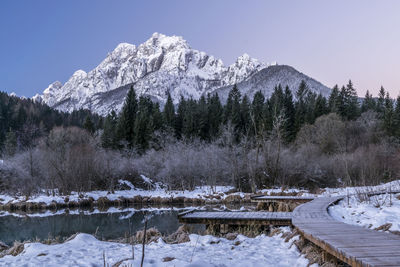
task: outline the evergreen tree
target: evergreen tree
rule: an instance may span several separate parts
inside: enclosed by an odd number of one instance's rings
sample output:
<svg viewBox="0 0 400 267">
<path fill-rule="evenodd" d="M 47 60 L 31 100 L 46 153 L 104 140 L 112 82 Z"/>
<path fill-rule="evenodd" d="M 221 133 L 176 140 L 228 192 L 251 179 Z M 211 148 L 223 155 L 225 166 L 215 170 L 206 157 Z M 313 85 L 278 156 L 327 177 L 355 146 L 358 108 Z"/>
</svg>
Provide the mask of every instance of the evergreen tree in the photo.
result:
<svg viewBox="0 0 400 267">
<path fill-rule="evenodd" d="M 186 101 L 182 95 L 181 97 L 178 105 L 177 114 L 175 120 L 175 134 L 178 139 L 179 139 L 182 137 L 183 133 L 183 127 L 184 119 L 186 111 L 187 104 Z"/>
<path fill-rule="evenodd" d="M 153 112 L 153 104 L 149 97 L 140 96 L 139 100 L 137 114 L 137 118 L 135 119 L 134 132 L 134 143 L 140 152 L 142 152 L 149 148 L 150 143 L 154 129 Z"/>
<path fill-rule="evenodd" d="M 240 141 L 241 129 L 241 124 L 242 120 L 241 115 L 241 95 L 235 84 L 233 88 L 230 92 L 228 99 L 231 99 L 231 102 L 230 107 L 226 106 L 226 114 L 230 115 L 225 117 L 231 122 L 235 132 L 235 141 L 238 142 Z"/>
<path fill-rule="evenodd" d="M 207 102 L 204 96 L 201 96 L 201 97 L 198 102 L 196 113 L 197 120 L 199 131 L 199 137 L 203 140 L 208 140 L 209 138 L 209 128 L 208 113 L 208 109 Z"/>
<path fill-rule="evenodd" d="M 399 95 L 396 100 L 396 101 L 393 118 L 394 130 L 394 132 L 395 136 L 400 137 L 400 95 Z"/>
<path fill-rule="evenodd" d="M 118 132 L 120 139 L 125 140 L 128 144 L 128 146 L 132 148 L 135 142 L 135 121 L 137 116 L 138 104 L 135 91 L 132 85 L 129 90 L 122 109 L 118 123 Z"/>
<path fill-rule="evenodd" d="M 317 95 L 314 93 L 310 91 L 309 91 L 306 97 L 305 101 L 306 111 L 305 118 L 305 122 L 309 124 L 313 124 L 316 118 L 315 111 L 316 101 Z"/>
<path fill-rule="evenodd" d="M 339 110 L 338 105 L 340 104 L 339 95 L 340 94 L 338 85 L 335 85 L 331 92 L 331 93 L 329 97 L 328 104 L 329 112 L 335 113 L 339 113 Z"/>
<path fill-rule="evenodd" d="M 240 106 L 241 94 L 237 87 L 236 83 L 230 92 L 229 91 L 227 102 L 225 106 L 224 113 L 224 123 L 226 123 L 230 120 L 233 124 L 233 114 L 234 110 L 239 112 L 240 110 Z M 239 117 L 241 116 L 237 115 L 237 121 L 240 121 Z"/>
<path fill-rule="evenodd" d="M 307 106 L 306 101 L 306 95 L 307 97 L 309 91 L 306 83 L 302 80 L 296 93 L 297 102 L 296 103 L 295 107 L 296 111 L 295 118 L 295 128 L 296 134 L 304 124 L 306 121 Z"/>
<path fill-rule="evenodd" d="M 389 135 L 393 135 L 395 134 L 395 130 L 394 125 L 395 125 L 394 120 L 395 122 L 394 115 L 394 111 L 393 104 L 392 100 L 389 95 L 389 92 L 386 92 L 385 100 L 384 104 L 383 119 L 384 127 L 386 131 Z"/>
<path fill-rule="evenodd" d="M 316 100 L 315 107 L 314 115 L 316 119 L 317 118 L 328 113 L 329 110 L 327 105 L 327 101 L 325 97 L 320 94 L 319 94 Z"/>
<path fill-rule="evenodd" d="M 175 125 L 175 108 L 170 94 L 168 91 L 167 101 L 164 107 L 163 115 L 165 123 L 167 127 L 168 128 L 173 129 Z"/>
<path fill-rule="evenodd" d="M 163 114 L 160 110 L 160 106 L 158 102 L 153 102 L 151 108 L 151 114 L 153 122 L 153 130 L 155 131 L 164 129 L 164 119 Z"/>
<path fill-rule="evenodd" d="M 251 118 L 250 115 L 250 102 L 247 96 L 248 95 L 244 95 L 240 107 L 240 114 L 241 120 L 239 128 L 241 133 L 242 134 L 246 135 L 249 133 L 250 127 Z"/>
<path fill-rule="evenodd" d="M 83 125 L 83 128 L 89 132 L 90 134 L 94 134 L 95 130 L 95 127 L 90 117 L 91 116 L 87 116 Z"/>
<path fill-rule="evenodd" d="M 378 99 L 376 105 L 376 112 L 377 112 L 382 116 L 383 113 L 385 108 L 385 98 L 386 94 L 385 90 L 382 85 L 381 87 L 378 94 Z"/>
<path fill-rule="evenodd" d="M 210 94 L 208 97 L 208 111 L 209 131 L 210 137 L 211 139 L 216 138 L 217 138 L 220 132 L 220 126 L 222 122 L 223 118 L 223 108 L 219 98 L 218 94 L 216 94 L 210 97 Z"/>
<path fill-rule="evenodd" d="M 118 139 L 116 129 L 118 121 L 117 120 L 117 116 L 114 110 L 112 110 L 110 114 L 108 114 L 104 121 L 103 132 L 101 138 L 102 146 L 105 148 L 117 149 L 118 147 Z"/>
<path fill-rule="evenodd" d="M 375 110 L 376 108 L 376 104 L 374 99 L 371 94 L 370 94 L 368 90 L 367 91 L 365 97 L 362 103 L 361 110 L 361 112 L 365 112 L 369 110 Z"/>
<path fill-rule="evenodd" d="M 197 105 L 196 101 L 192 99 L 188 99 L 186 103 L 186 109 L 183 118 L 182 133 L 186 138 L 190 139 L 194 137 L 198 136 L 198 122 L 196 117 L 196 113 Z"/>
<path fill-rule="evenodd" d="M 350 79 L 349 82 L 346 87 L 342 87 L 342 89 L 340 93 L 341 102 L 339 106 L 339 111 L 341 116 L 346 119 L 351 120 L 356 119 L 354 118 L 358 117 L 359 112 L 359 108 L 358 97 L 355 89 Z"/>
<path fill-rule="evenodd" d="M 261 91 L 257 91 L 254 96 L 251 109 L 252 119 L 252 130 L 249 132 L 252 134 L 256 134 L 256 135 L 261 133 L 265 130 L 264 119 L 265 119 L 264 114 L 265 97 Z"/>
<path fill-rule="evenodd" d="M 286 118 L 284 127 L 285 133 L 285 140 L 286 142 L 290 142 L 294 140 L 296 135 L 295 122 L 296 111 L 294 106 L 292 93 L 289 88 L 290 87 L 286 86 L 284 94 L 283 107 L 284 105 L 284 111 Z"/>
</svg>

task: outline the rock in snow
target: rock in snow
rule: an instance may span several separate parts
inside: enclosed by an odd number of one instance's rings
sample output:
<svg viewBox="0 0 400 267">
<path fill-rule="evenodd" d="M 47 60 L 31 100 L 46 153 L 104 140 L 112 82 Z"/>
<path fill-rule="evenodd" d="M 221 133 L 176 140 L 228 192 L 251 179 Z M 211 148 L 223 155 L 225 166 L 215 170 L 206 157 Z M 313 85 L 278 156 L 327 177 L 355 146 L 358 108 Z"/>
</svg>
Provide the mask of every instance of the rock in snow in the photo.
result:
<svg viewBox="0 0 400 267">
<path fill-rule="evenodd" d="M 239 57 L 233 65 L 225 66 L 221 60 L 200 51 L 191 48 L 183 38 L 178 36 L 167 36 L 155 32 L 148 41 L 138 46 L 126 43 L 121 43 L 94 69 L 87 73 L 82 70 L 77 70 L 64 85 L 57 81 L 44 90 L 43 95 L 33 97 L 37 101 L 42 101 L 50 106 L 62 111 L 70 112 L 77 109 L 85 108 L 102 115 L 108 114 L 112 109 L 119 111 L 121 108 L 128 89 L 133 84 L 138 95 L 148 95 L 155 101 L 165 104 L 167 91 L 171 93 L 174 103 L 178 103 L 180 97 L 199 99 L 201 95 L 218 92 L 222 99 L 226 99 L 228 90 L 236 83 L 244 94 L 253 95 L 255 91 L 262 90 L 266 96 L 271 95 L 274 86 L 280 83 L 284 86 L 289 86 L 292 91 L 296 90 L 301 80 L 305 80 L 312 91 L 319 92 L 326 96 L 330 92 L 327 87 L 288 66 L 273 64 L 269 65 L 262 63 L 246 54 Z"/>
</svg>

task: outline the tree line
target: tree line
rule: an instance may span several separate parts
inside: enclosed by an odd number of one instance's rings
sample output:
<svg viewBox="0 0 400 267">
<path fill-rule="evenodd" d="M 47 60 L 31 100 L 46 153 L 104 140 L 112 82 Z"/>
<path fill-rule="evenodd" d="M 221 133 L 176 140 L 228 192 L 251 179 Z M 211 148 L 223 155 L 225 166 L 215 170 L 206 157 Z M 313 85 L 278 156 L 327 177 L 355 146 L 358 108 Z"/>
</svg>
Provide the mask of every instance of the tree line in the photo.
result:
<svg viewBox="0 0 400 267">
<path fill-rule="evenodd" d="M 70 113 L 61 112 L 51 108 L 45 104 L 36 102 L 30 99 L 20 98 L 15 96 L 11 96 L 4 92 L 0 92 L 0 154 L 7 156 L 12 156 L 19 150 L 24 150 L 34 145 L 37 139 L 46 135 L 55 127 L 60 126 L 66 127 L 71 126 L 83 127 L 92 132 L 103 127 L 103 118 L 86 110 L 81 109 Z"/>
<path fill-rule="evenodd" d="M 303 81 L 293 95 L 288 87 L 276 86 L 269 98 L 257 91 L 252 99 L 242 94 L 234 85 L 224 105 L 217 94 L 203 96 L 198 100 L 181 98 L 175 106 L 169 93 L 164 107 L 144 96 L 137 97 L 133 87 L 129 90 L 120 114 L 113 111 L 104 118 L 83 110 L 69 114 L 56 111 L 42 104 L 1 94 L 1 112 L 3 141 L 3 157 L 5 164 L 0 164 L 0 192 L 30 195 L 47 188 L 65 194 L 74 191 L 85 191 L 99 189 L 112 191 L 118 188 L 118 179 L 125 179 L 140 185 L 141 174 L 163 183 L 170 189 L 191 189 L 199 185 L 232 185 L 242 191 L 256 191 L 261 188 L 276 186 L 291 186 L 312 188 L 335 186 L 371 185 L 400 178 L 400 98 L 393 100 L 385 89 L 381 88 L 378 97 L 372 97 L 368 91 L 364 99 L 359 99 L 351 81 L 345 86 L 335 86 L 328 97 L 312 92 Z M 35 135 L 33 129 L 42 129 Z M 30 141 L 25 143 L 24 136 Z"/>
<path fill-rule="evenodd" d="M 318 117 L 331 113 L 336 113 L 345 121 L 350 121 L 359 118 L 363 112 L 374 111 L 384 123 L 384 128 L 389 135 L 400 137 L 400 96 L 396 101 L 391 98 L 388 92 L 382 87 L 377 98 L 373 98 L 367 90 L 364 100 L 360 100 L 351 80 L 347 85 L 340 88 L 336 85 L 328 98 L 309 89 L 306 83 L 302 81 L 294 96 L 287 85 L 284 89 L 280 84 L 275 87 L 271 96 L 267 99 L 260 90 L 255 93 L 252 100 L 246 95 L 242 96 L 236 85 L 230 90 L 226 104 L 222 104 L 218 94 L 210 94 L 206 96 L 201 96 L 199 100 L 181 98 L 176 107 L 169 93 L 164 107 L 161 111 L 159 104 L 151 101 L 149 97 L 143 96 L 137 98 L 134 88 L 131 87 L 125 100 L 121 113 L 117 115 L 114 110 L 105 118 L 101 137 L 103 148 L 118 149 L 125 147 L 143 152 L 150 148 L 159 149 L 162 145 L 161 137 L 166 133 L 171 135 L 178 140 L 192 140 L 197 139 L 207 142 L 216 141 L 221 135 L 223 128 L 228 125 L 233 128 L 235 142 L 239 143 L 244 138 L 250 138 L 254 140 L 265 138 L 278 128 L 284 142 L 288 144 L 294 141 L 301 128 L 306 124 L 313 124 Z"/>
</svg>

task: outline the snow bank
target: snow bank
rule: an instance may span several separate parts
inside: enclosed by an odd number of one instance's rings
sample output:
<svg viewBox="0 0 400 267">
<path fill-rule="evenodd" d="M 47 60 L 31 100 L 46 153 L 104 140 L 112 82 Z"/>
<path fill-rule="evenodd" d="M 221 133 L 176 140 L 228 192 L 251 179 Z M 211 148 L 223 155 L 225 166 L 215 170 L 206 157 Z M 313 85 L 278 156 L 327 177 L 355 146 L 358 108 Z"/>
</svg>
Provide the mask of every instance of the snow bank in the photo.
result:
<svg viewBox="0 0 400 267">
<path fill-rule="evenodd" d="M 354 196 L 349 198 L 349 206 L 347 200 L 347 199 L 341 201 L 336 205 L 330 207 L 329 210 L 330 215 L 337 220 L 346 223 L 370 228 L 376 228 L 387 223 L 392 223 L 390 230 L 395 231 L 400 231 L 400 201 L 395 197 L 400 195 L 400 194 L 394 195 L 390 198 L 390 194 L 384 194 L 371 197 L 367 201 L 361 202 Z"/>
<path fill-rule="evenodd" d="M 204 267 L 211 266 L 255 266 L 308 266 L 308 261 L 298 251 L 294 246 L 290 247 L 291 242 L 285 243 L 283 239 L 278 236 L 270 237 L 263 235 L 251 238 L 239 235 L 236 239 L 231 241 L 223 238 L 218 238 L 211 236 L 201 236 L 192 234 L 190 238 L 190 242 L 171 245 L 164 243 L 161 239 L 156 243 L 152 243 L 146 246 L 144 266 L 160 267 L 165 266 L 174 266 L 178 267 L 187 266 L 200 266 Z M 62 244 L 52 245 L 46 245 L 39 243 L 27 243 L 23 252 L 17 256 L 7 256 L 1 259 L 1 263 L 7 266 L 103 266 L 103 252 L 105 256 L 106 264 L 112 265 L 124 259 L 131 257 L 132 250 L 130 245 L 111 242 L 100 241 L 87 234 L 78 234 L 75 238 Z M 135 260 L 127 260 L 123 262 L 129 266 L 140 266 L 141 252 L 141 245 L 134 246 Z M 174 259 L 167 262 L 162 262 L 167 257 Z"/>
<path fill-rule="evenodd" d="M 219 186 L 215 187 L 207 186 L 196 187 L 194 191 L 168 191 L 157 186 L 155 190 L 145 190 L 136 188 L 130 183 L 126 181 L 119 181 L 122 183 L 132 188 L 128 190 L 118 190 L 113 193 L 106 191 L 94 191 L 77 193 L 79 192 L 73 192 L 68 196 L 69 202 L 73 201 L 78 202 L 87 199 L 92 198 L 96 200 L 103 197 L 113 201 L 122 198 L 132 198 L 136 196 L 149 197 L 175 198 L 179 197 L 194 198 L 199 198 L 203 199 L 207 196 L 215 194 L 220 194 L 220 198 L 224 199 L 227 195 L 225 193 L 234 188 L 229 186 Z M 15 197 L 9 196 L 11 195 L 0 194 L 0 204 L 14 203 L 23 202 L 23 201 L 37 203 L 42 202 L 48 205 L 53 202 L 60 203 L 64 203 L 67 196 L 55 195 L 46 195 L 43 191 L 43 193 L 35 196 L 31 196 L 27 201 L 25 196 Z"/>
</svg>

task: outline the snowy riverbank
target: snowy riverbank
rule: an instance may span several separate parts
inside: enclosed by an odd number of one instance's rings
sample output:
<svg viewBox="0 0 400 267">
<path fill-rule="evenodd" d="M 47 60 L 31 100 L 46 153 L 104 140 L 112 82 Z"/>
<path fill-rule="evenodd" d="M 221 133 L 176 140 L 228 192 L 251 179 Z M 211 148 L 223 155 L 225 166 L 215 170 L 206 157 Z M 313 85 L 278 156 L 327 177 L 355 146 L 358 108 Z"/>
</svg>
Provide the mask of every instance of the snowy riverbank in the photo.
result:
<svg viewBox="0 0 400 267">
<path fill-rule="evenodd" d="M 204 267 L 211 266 L 281 266 L 307 266 L 309 262 L 299 252 L 295 246 L 291 244 L 297 237 L 288 242 L 284 241 L 280 234 L 272 237 L 261 235 L 254 238 L 250 238 L 240 235 L 233 240 L 206 235 L 202 236 L 191 234 L 189 242 L 178 244 L 166 244 L 160 239 L 156 242 L 146 245 L 144 266 L 160 267 L 165 266 L 200 266 Z M 62 244 L 48 245 L 37 243 L 27 243 L 22 253 L 16 256 L 9 255 L 0 259 L 0 263 L 9 266 L 103 266 L 103 252 L 105 256 L 105 262 L 111 266 L 124 259 L 131 257 L 132 249 L 130 245 L 112 242 L 99 241 L 89 234 L 78 234 L 75 238 Z M 122 261 L 128 266 L 140 266 L 141 252 L 141 245 L 134 246 L 135 259 Z M 288 228 L 282 229 L 289 232 Z"/>
<path fill-rule="evenodd" d="M 341 201 L 336 205 L 330 207 L 329 210 L 330 215 L 337 220 L 346 223 L 374 229 L 386 224 L 392 224 L 387 230 L 396 231 L 400 231 L 400 194 L 383 194 L 366 198 L 361 201 L 358 196 L 351 196 L 347 202 L 347 199 Z"/>
</svg>

